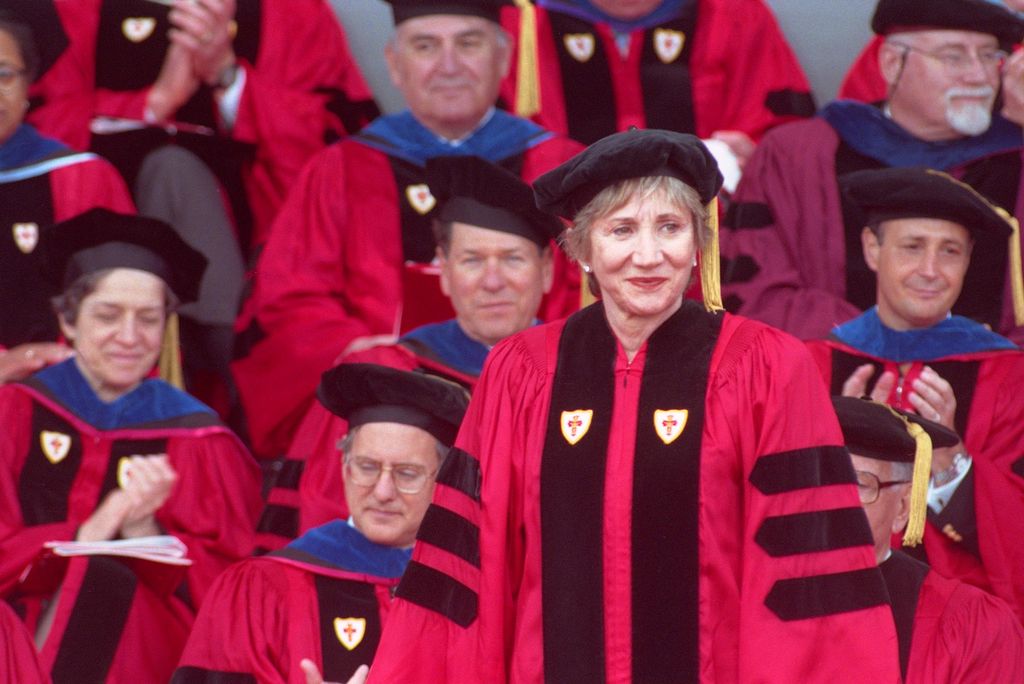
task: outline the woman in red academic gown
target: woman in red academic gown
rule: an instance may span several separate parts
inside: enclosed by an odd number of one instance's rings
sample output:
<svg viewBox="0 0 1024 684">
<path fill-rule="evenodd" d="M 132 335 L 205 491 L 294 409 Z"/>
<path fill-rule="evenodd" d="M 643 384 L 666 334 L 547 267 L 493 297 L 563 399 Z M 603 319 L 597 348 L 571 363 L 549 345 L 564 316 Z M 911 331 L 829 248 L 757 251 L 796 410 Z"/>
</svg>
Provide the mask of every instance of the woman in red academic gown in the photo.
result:
<svg viewBox="0 0 1024 684">
<path fill-rule="evenodd" d="M 370 675 L 370 682 L 511 681 L 715 682 L 843 680 L 853 651 L 866 681 L 898 682 L 896 638 L 881 576 L 873 563 L 871 534 L 857 500 L 854 475 L 825 391 L 813 378 L 813 365 L 797 341 L 769 327 L 721 312 L 715 274 L 717 237 L 707 219 L 722 181 L 712 156 L 696 138 L 684 134 L 636 130 L 607 137 L 535 183 L 539 207 L 576 220 L 566 235 L 567 248 L 589 274 L 604 299 L 561 322 L 531 328 L 498 344 L 487 361 L 454 449 L 439 474 L 431 511 L 447 525 L 422 527 Z M 700 255 L 706 308 L 683 297 Z"/>
<path fill-rule="evenodd" d="M 43 262 L 63 293 L 54 300 L 63 334 L 73 345 L 75 357 L 36 373 L 25 381 L 0 387 L 0 413 L 5 427 L 0 436 L 0 596 L 17 606 L 40 644 L 40 660 L 56 682 L 167 682 L 210 583 L 228 564 L 251 553 L 255 520 L 260 506 L 258 469 L 239 440 L 201 403 L 162 380 L 146 379 L 163 348 L 173 348 L 164 337 L 168 316 L 176 303 L 193 299 L 206 261 L 159 221 L 94 209 L 44 232 L 41 245 Z M 44 552 L 46 541 L 92 542 L 163 535 L 174 535 L 186 545 L 191 566 L 179 574 L 168 566 L 105 555 L 63 559 Z"/>
</svg>

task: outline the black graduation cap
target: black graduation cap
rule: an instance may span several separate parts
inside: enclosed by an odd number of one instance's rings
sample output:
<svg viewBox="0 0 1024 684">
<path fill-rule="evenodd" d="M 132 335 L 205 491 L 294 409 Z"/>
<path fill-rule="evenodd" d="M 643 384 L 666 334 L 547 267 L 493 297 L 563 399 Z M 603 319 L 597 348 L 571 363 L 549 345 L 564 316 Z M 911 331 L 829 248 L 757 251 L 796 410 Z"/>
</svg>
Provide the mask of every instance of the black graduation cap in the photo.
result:
<svg viewBox="0 0 1024 684">
<path fill-rule="evenodd" d="M 163 279 L 182 302 L 195 301 L 198 295 L 199 283 L 207 264 L 206 258 L 182 240 L 169 225 L 157 219 L 117 213 L 103 208 L 95 208 L 42 230 L 40 242 L 41 256 L 46 276 L 62 292 L 82 275 L 110 268 L 134 268 L 152 273 Z"/>
<path fill-rule="evenodd" d="M 446 156 L 429 159 L 426 166 L 426 181 L 438 204 L 437 218 L 442 221 L 453 221 L 510 233 L 526 238 L 543 247 L 562 232 L 564 226 L 555 216 L 539 210 L 533 202 L 533 190 L 517 176 L 483 159 L 473 156 Z"/>
<path fill-rule="evenodd" d="M 943 219 L 962 225 L 977 239 L 994 239 L 1005 240 L 1014 231 L 1008 214 L 992 204 L 971 187 L 940 171 L 916 167 L 912 168 L 888 168 L 856 171 L 840 177 L 839 184 L 847 200 L 863 213 L 865 225 L 881 221 L 903 218 L 930 218 Z"/>
<path fill-rule="evenodd" d="M 868 458 L 897 462 L 914 463 L 917 452 L 917 441 L 908 432 L 907 423 L 918 424 L 929 435 L 933 448 L 952 447 L 961 440 L 956 433 L 942 425 L 915 415 L 870 400 L 852 397 L 833 396 L 832 401 L 842 429 L 845 443 L 850 452 Z"/>
<path fill-rule="evenodd" d="M 468 393 L 463 387 L 438 377 L 415 371 L 405 371 L 369 363 L 343 363 L 323 373 L 317 391 L 318 400 L 331 412 L 346 419 L 351 427 L 374 422 L 394 422 L 414 426 L 427 431 L 445 445 L 451 445 L 454 441 L 468 403 Z"/>
<path fill-rule="evenodd" d="M 594 143 L 571 159 L 537 179 L 533 185 L 538 208 L 570 220 L 600 192 L 610 185 L 626 179 L 654 176 L 669 176 L 677 178 L 696 190 L 705 205 L 717 195 L 723 181 L 714 158 L 701 141 L 694 135 L 662 130 L 633 130 L 613 134 Z"/>
<path fill-rule="evenodd" d="M 511 3 L 506 0 L 384 0 L 392 6 L 395 25 L 412 18 L 429 15 L 446 14 L 477 16 L 499 23 L 501 7 Z"/>
<path fill-rule="evenodd" d="M 898 32 L 936 28 L 973 31 L 995 35 L 1004 49 L 1009 49 L 1024 38 L 1024 22 L 1002 5 L 982 0 L 879 0 L 870 25 L 876 34 L 883 35 Z"/>
<path fill-rule="evenodd" d="M 910 498 L 910 516 L 903 542 L 906 546 L 914 546 L 921 542 L 926 519 L 927 497 L 933 448 L 954 447 L 960 440 L 956 433 L 937 423 L 868 399 L 834 396 L 832 400 L 843 434 L 845 444 L 850 452 L 859 456 L 886 461 L 913 463 L 913 473 Z"/>
<path fill-rule="evenodd" d="M 64 30 L 59 16 L 52 0 L 0 0 L 0 18 L 6 19 L 27 25 L 31 31 L 40 62 L 37 69 L 36 78 L 40 77 L 50 68 L 69 45 L 69 39 Z"/>
</svg>

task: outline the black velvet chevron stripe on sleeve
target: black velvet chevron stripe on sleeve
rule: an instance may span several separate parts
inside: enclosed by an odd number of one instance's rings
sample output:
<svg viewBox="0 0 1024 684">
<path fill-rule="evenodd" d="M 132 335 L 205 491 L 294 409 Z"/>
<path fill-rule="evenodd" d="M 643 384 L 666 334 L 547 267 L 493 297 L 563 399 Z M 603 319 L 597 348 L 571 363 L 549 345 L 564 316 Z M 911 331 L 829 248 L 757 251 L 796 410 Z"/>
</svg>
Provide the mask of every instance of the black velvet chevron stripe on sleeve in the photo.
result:
<svg viewBox="0 0 1024 684">
<path fill-rule="evenodd" d="M 784 116 L 789 115 L 807 118 L 814 115 L 816 110 L 814 99 L 810 93 L 797 91 L 790 89 L 784 89 L 768 92 L 765 99 L 765 105 L 767 109 L 777 116 Z"/>
<path fill-rule="evenodd" d="M 177 668 L 171 680 L 171 684 L 258 684 L 255 676 L 247 673 L 216 671 L 194 666 L 185 666 Z"/>
<path fill-rule="evenodd" d="M 843 446 L 822 446 L 777 453 L 759 457 L 749 477 L 749 482 L 763 494 L 770 495 L 780 494 L 806 488 L 839 484 L 856 484 L 856 477 L 848 453 Z"/>
<path fill-rule="evenodd" d="M 781 619 L 787 621 L 815 618 L 870 608 L 888 603 L 889 598 L 881 575 L 877 567 L 852 571 L 780 580 L 775 583 L 765 600 L 765 605 Z"/>
<path fill-rule="evenodd" d="M 418 531 L 417 539 L 455 554 L 476 567 L 480 567 L 480 554 L 479 527 L 463 517 L 443 507 L 432 504 L 428 509 Z"/>
<path fill-rule="evenodd" d="M 436 481 L 441 484 L 457 489 L 476 502 L 480 502 L 481 480 L 481 474 L 479 462 L 463 450 L 453 447 L 450 451 L 438 474 Z"/>
<path fill-rule="evenodd" d="M 477 593 L 448 575 L 415 561 L 411 561 L 407 567 L 395 595 L 442 615 L 461 627 L 468 627 L 477 618 L 479 601 Z"/>
<path fill-rule="evenodd" d="M 734 229 L 759 229 L 768 227 L 774 224 L 774 215 L 769 204 L 754 202 L 737 202 L 730 205 L 723 220 L 723 226 Z"/>
<path fill-rule="evenodd" d="M 851 547 L 872 544 L 872 536 L 862 509 L 858 507 L 820 511 L 807 512 L 765 518 L 755 536 L 755 540 L 771 557 L 777 557 L 834 550 Z"/>
</svg>

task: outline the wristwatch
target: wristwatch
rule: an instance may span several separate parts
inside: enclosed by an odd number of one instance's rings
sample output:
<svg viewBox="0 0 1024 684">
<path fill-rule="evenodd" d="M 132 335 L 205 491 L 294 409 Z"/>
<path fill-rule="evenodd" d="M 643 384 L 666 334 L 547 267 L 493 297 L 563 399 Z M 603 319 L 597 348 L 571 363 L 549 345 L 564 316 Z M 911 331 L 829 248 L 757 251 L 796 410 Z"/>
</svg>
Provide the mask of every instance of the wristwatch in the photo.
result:
<svg viewBox="0 0 1024 684">
<path fill-rule="evenodd" d="M 964 452 L 956 452 L 949 467 L 932 475 L 932 486 L 936 488 L 943 486 L 955 480 L 965 470 L 967 462 L 967 458 Z"/>
</svg>

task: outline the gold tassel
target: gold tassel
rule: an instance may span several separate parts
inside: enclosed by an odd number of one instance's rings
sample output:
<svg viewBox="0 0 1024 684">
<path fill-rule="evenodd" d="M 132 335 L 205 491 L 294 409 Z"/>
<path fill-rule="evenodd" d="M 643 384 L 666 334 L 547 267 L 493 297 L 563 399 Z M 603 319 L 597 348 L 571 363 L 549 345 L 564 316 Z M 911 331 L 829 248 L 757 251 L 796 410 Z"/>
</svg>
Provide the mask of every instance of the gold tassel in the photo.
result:
<svg viewBox="0 0 1024 684">
<path fill-rule="evenodd" d="M 184 389 L 183 371 L 181 366 L 179 336 L 179 321 L 176 313 L 170 313 L 167 318 L 158 364 L 158 370 L 160 378 L 179 389 Z"/>
<path fill-rule="evenodd" d="M 529 119 L 540 111 L 539 63 L 536 21 L 536 10 L 530 0 L 515 0 L 515 5 L 520 9 L 520 25 L 518 49 L 515 113 L 519 116 Z"/>
<path fill-rule="evenodd" d="M 718 202 L 716 197 L 707 205 L 709 234 L 707 243 L 701 253 L 700 262 L 701 285 L 703 298 L 706 310 L 710 312 L 724 311 L 722 300 L 720 281 L 719 229 Z"/>
<path fill-rule="evenodd" d="M 918 424 L 911 422 L 900 416 L 906 425 L 908 434 L 915 438 L 916 446 L 910 500 L 910 514 L 908 524 L 903 539 L 903 545 L 912 547 L 921 543 L 927 518 L 927 494 L 931 474 L 932 446 L 930 437 L 924 429 Z"/>
<path fill-rule="evenodd" d="M 1020 226 L 1018 221 L 1003 209 L 996 207 L 997 211 L 1011 226 L 1012 230 L 1008 243 L 1010 273 L 1015 326 L 1024 325 L 1024 275 L 1022 275 Z"/>
</svg>

